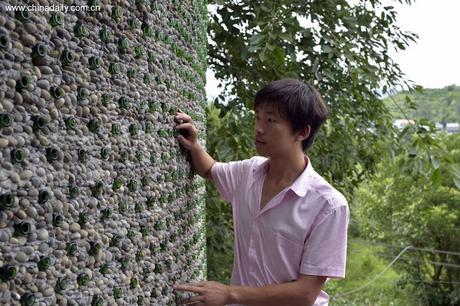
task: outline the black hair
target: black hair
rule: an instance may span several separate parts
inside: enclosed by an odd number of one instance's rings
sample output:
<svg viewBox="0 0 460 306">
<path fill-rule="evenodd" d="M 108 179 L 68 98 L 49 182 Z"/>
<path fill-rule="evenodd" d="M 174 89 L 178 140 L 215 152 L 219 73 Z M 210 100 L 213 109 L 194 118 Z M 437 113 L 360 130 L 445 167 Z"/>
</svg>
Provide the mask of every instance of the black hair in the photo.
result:
<svg viewBox="0 0 460 306">
<path fill-rule="evenodd" d="M 265 103 L 274 107 L 278 112 L 281 117 L 287 119 L 291 124 L 293 133 L 299 132 L 310 125 L 310 134 L 306 139 L 302 141 L 302 148 L 304 151 L 312 146 L 315 136 L 319 129 L 322 123 L 326 120 L 329 115 L 328 109 L 320 93 L 312 86 L 299 80 L 293 79 L 284 79 L 273 81 L 259 90 L 256 94 L 254 104 L 255 109 Z"/>
</svg>

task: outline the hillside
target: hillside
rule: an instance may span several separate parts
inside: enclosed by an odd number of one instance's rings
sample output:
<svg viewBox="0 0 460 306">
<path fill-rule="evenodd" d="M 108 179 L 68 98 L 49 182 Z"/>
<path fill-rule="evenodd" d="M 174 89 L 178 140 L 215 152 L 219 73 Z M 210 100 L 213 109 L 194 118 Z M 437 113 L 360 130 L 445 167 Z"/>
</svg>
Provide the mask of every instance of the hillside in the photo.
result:
<svg viewBox="0 0 460 306">
<path fill-rule="evenodd" d="M 404 107 L 404 111 L 410 119 L 417 119 L 426 118 L 434 122 L 446 123 L 449 122 L 460 122 L 460 86 L 451 85 L 440 89 L 424 89 L 422 93 L 416 92 L 417 93 L 400 92 L 393 96 L 394 101 L 400 106 Z M 395 119 L 405 118 L 401 111 L 390 98 L 383 99 L 390 109 Z M 416 106 L 416 110 L 409 109 L 405 103 L 406 96 L 409 96 L 411 100 Z"/>
</svg>

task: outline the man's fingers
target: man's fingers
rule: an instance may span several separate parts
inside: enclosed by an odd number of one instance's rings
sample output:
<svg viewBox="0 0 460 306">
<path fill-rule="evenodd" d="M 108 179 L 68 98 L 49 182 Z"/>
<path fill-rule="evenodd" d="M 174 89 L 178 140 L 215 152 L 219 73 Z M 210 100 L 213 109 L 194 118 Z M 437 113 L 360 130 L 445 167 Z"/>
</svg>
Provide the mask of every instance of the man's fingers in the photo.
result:
<svg viewBox="0 0 460 306">
<path fill-rule="evenodd" d="M 178 291 L 187 291 L 199 293 L 203 293 L 205 290 L 204 288 L 190 285 L 176 285 L 178 286 L 174 286 L 173 288 Z"/>
<path fill-rule="evenodd" d="M 193 305 L 198 304 L 207 300 L 207 297 L 202 295 L 198 295 L 200 296 L 196 296 L 184 299 L 180 301 L 180 305 Z"/>
<path fill-rule="evenodd" d="M 178 112 L 177 112 L 175 116 L 175 118 L 179 120 L 183 120 L 185 122 L 192 122 L 192 120 L 191 116 L 188 115 L 184 113 Z"/>
<path fill-rule="evenodd" d="M 175 128 L 178 129 L 185 129 L 189 131 L 190 132 L 192 132 L 194 127 L 191 123 L 181 123 L 183 124 L 176 125 Z"/>
</svg>

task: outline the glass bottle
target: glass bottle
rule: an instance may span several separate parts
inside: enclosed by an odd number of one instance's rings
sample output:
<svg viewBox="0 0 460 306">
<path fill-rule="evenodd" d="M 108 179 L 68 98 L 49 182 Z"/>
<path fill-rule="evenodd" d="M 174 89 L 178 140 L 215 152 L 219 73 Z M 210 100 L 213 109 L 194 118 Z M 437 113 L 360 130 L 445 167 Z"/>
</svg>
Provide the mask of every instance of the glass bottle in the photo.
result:
<svg viewBox="0 0 460 306">
<path fill-rule="evenodd" d="M 67 117 L 69 118 L 65 119 L 65 123 L 67 128 L 69 129 L 73 129 L 73 130 L 77 128 L 78 123 L 77 119 L 73 117 Z"/>
<path fill-rule="evenodd" d="M 22 90 L 27 88 L 31 82 L 31 80 L 29 76 L 27 75 L 22 75 L 20 79 L 16 82 L 16 89 L 18 92 L 22 92 Z"/>
<path fill-rule="evenodd" d="M 30 234 L 31 232 L 31 226 L 30 222 L 26 221 L 22 221 L 20 222 L 15 224 L 14 227 L 14 235 L 17 236 L 26 236 Z"/>
<path fill-rule="evenodd" d="M 9 47 L 9 39 L 8 35 L 4 34 L 0 34 L 0 49 L 7 50 Z"/>
<path fill-rule="evenodd" d="M 63 24 L 63 18 L 61 14 L 56 12 L 53 12 L 51 16 L 49 22 L 52 27 L 54 27 L 59 26 Z"/>
<path fill-rule="evenodd" d="M 7 265 L 3 265 L 0 270 L 0 277 L 2 281 L 6 281 L 14 279 L 16 277 L 17 271 L 16 267 L 10 264 L 5 264 Z"/>
<path fill-rule="evenodd" d="M 49 163 L 59 160 L 59 150 L 56 148 L 52 147 L 48 147 L 46 150 L 46 157 Z"/>
<path fill-rule="evenodd" d="M 13 208 L 15 204 L 15 197 L 13 193 L 9 192 L 10 193 L 7 193 L 0 195 L 0 210 L 4 210 Z"/>
<path fill-rule="evenodd" d="M 118 74 L 119 72 L 119 65 L 116 63 L 110 63 L 109 66 L 109 73 L 112 75 Z"/>
<path fill-rule="evenodd" d="M 22 9 L 24 10 L 19 10 L 15 11 L 15 17 L 22 22 L 28 22 L 30 19 L 30 12 L 26 9 Z"/>
<path fill-rule="evenodd" d="M 40 204 L 44 204 L 45 203 L 49 200 L 50 196 L 48 191 L 46 190 L 41 190 L 39 193 L 38 199 L 38 203 Z"/>
<path fill-rule="evenodd" d="M 106 43 L 110 42 L 112 35 L 109 29 L 105 28 L 102 28 L 99 32 L 99 36 L 101 40 L 105 43 Z"/>
<path fill-rule="evenodd" d="M 63 50 L 61 54 L 60 59 L 63 65 L 68 65 L 72 64 L 75 60 L 75 55 L 72 50 L 66 49 L 64 50 Z"/>
<path fill-rule="evenodd" d="M 20 299 L 20 302 L 22 306 L 30 306 L 34 305 L 36 301 L 35 302 L 35 297 L 33 293 L 27 292 L 23 294 Z"/>
<path fill-rule="evenodd" d="M 41 58 L 46 56 L 47 52 L 46 46 L 42 43 L 38 43 L 33 47 L 31 56 L 33 60 L 34 59 Z"/>
<path fill-rule="evenodd" d="M 19 148 L 11 150 L 10 156 L 11 154 L 11 160 L 13 164 L 22 162 L 23 161 L 25 157 L 25 153 L 23 149 Z"/>
<path fill-rule="evenodd" d="M 56 99 L 62 98 L 64 95 L 64 91 L 61 87 L 57 86 L 53 86 L 50 91 L 52 96 Z"/>
<path fill-rule="evenodd" d="M 13 117 L 10 114 L 6 113 L 1 113 L 0 116 L 0 128 L 12 126 L 11 125 L 13 121 Z"/>
<path fill-rule="evenodd" d="M 37 264 L 39 272 L 40 271 L 46 271 L 49 267 L 51 263 L 51 261 L 49 257 L 42 256 Z"/>
<path fill-rule="evenodd" d="M 94 56 L 89 59 L 89 61 L 90 69 L 94 70 L 100 67 L 101 65 L 101 59 L 98 57 Z"/>
<path fill-rule="evenodd" d="M 74 33 L 75 37 L 76 37 L 80 38 L 88 35 L 89 33 L 87 27 L 81 22 L 77 22 L 75 26 L 74 27 Z"/>
<path fill-rule="evenodd" d="M 32 118 L 33 122 L 33 130 L 36 131 L 41 130 L 46 127 L 47 123 L 45 118 L 40 116 L 35 116 Z"/>
</svg>

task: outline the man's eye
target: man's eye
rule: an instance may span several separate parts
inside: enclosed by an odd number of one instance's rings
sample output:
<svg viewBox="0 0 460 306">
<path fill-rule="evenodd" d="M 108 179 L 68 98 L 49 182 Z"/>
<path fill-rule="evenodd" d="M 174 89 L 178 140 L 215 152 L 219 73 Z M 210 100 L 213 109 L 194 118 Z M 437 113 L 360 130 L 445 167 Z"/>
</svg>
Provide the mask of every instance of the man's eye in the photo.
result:
<svg viewBox="0 0 460 306">
<path fill-rule="evenodd" d="M 268 122 L 276 122 L 276 120 L 272 118 L 268 118 Z"/>
</svg>

